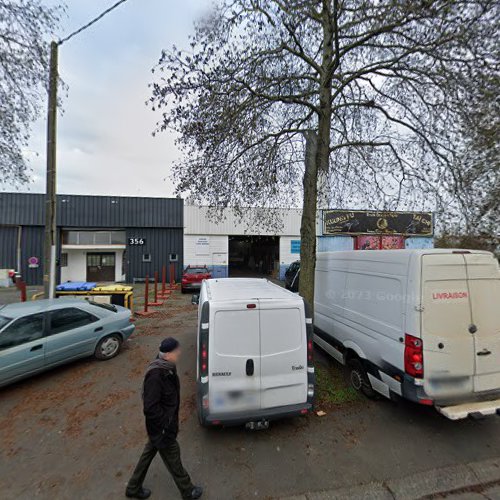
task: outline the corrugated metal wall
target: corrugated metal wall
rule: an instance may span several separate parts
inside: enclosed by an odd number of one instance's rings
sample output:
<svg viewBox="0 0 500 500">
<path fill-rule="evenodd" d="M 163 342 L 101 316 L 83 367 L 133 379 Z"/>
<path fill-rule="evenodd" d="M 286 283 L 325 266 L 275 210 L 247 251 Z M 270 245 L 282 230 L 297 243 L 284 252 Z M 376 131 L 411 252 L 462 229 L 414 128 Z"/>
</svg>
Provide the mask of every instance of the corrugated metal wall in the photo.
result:
<svg viewBox="0 0 500 500">
<path fill-rule="evenodd" d="M 63 195 L 59 195 L 57 201 L 57 225 L 65 227 L 100 228 L 147 227 L 183 227 L 183 200 L 175 198 L 151 198 Z M 27 193 L 0 193 L 0 224 L 11 225 L 44 225 L 44 195 Z"/>
<path fill-rule="evenodd" d="M 283 209 L 271 211 L 275 213 L 277 218 L 281 220 L 282 224 L 279 230 L 275 228 L 262 228 L 249 226 L 253 218 L 251 211 L 253 209 L 248 209 L 249 215 L 244 220 L 240 220 L 231 209 L 225 209 L 223 217 L 218 217 L 216 221 L 209 219 L 208 215 L 210 208 L 185 205 L 184 210 L 185 234 L 204 235 L 269 235 L 274 236 L 278 235 L 300 236 L 301 214 L 301 210 L 297 209 Z M 270 209 L 265 211 L 269 213 Z"/>
<path fill-rule="evenodd" d="M 176 281 L 180 281 L 182 267 L 183 251 L 183 229 L 137 228 L 127 228 L 127 238 L 134 237 L 146 239 L 146 245 L 127 246 L 125 261 L 126 275 L 128 282 L 133 282 L 134 279 L 143 279 L 147 274 L 152 279 L 156 270 L 161 277 L 162 266 L 165 265 L 169 266 L 169 253 L 177 253 L 179 261 L 175 263 Z M 143 254 L 151 254 L 151 262 L 143 262 Z"/>
<path fill-rule="evenodd" d="M 43 281 L 43 255 L 44 233 L 44 228 L 39 226 L 24 226 L 22 229 L 22 235 L 21 239 L 22 243 L 21 275 L 28 285 L 40 285 Z M 31 257 L 37 257 L 40 263 L 38 268 L 30 268 L 28 264 L 28 259 Z"/>
<path fill-rule="evenodd" d="M 0 226 L 0 269 L 16 269 L 17 265 L 17 249 L 18 227 L 10 226 Z"/>
</svg>

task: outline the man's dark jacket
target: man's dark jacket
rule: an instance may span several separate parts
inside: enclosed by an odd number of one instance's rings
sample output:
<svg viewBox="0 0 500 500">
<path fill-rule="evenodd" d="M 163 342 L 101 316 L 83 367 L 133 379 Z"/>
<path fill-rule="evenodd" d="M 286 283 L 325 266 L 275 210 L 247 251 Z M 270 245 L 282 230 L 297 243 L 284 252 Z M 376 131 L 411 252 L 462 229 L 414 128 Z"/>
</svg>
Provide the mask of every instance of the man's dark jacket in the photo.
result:
<svg viewBox="0 0 500 500">
<path fill-rule="evenodd" d="M 144 380 L 143 391 L 143 407 L 146 423 L 146 429 L 151 443 L 157 448 L 163 448 L 176 439 L 178 433 L 179 417 L 180 393 L 180 385 L 175 366 L 173 363 L 161 359 L 157 359 L 151 363 L 146 372 Z"/>
</svg>

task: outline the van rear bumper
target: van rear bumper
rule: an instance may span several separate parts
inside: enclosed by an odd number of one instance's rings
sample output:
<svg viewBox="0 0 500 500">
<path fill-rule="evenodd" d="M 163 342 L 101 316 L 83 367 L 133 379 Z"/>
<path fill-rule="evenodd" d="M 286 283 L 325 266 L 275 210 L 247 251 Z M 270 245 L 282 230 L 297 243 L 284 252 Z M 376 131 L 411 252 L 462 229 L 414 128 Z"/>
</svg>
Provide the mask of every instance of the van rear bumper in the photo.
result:
<svg viewBox="0 0 500 500">
<path fill-rule="evenodd" d="M 500 399 L 495 400 L 470 402 L 449 406 L 440 406 L 436 405 L 436 409 L 446 417 L 452 420 L 457 420 L 469 417 L 483 417 L 496 414 L 500 415 Z"/>
<path fill-rule="evenodd" d="M 268 421 L 291 417 L 302 416 L 312 411 L 313 407 L 313 403 L 304 403 L 293 405 L 242 412 L 235 413 L 213 414 L 206 415 L 203 419 L 203 424 L 208 425 L 223 425 L 228 426 L 245 424 L 249 422 L 262 421 Z"/>
</svg>

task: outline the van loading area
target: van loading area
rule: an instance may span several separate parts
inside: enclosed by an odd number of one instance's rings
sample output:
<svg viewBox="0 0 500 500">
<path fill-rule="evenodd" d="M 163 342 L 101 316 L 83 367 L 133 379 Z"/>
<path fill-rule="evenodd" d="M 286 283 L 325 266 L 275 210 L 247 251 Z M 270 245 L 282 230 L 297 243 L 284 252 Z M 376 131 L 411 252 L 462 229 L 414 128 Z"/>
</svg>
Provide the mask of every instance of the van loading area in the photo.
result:
<svg viewBox="0 0 500 500">
<path fill-rule="evenodd" d="M 125 485 L 146 440 L 140 394 L 146 364 L 156 356 L 158 343 L 167 335 L 174 335 L 183 345 L 184 356 L 179 367 L 182 400 L 180 441 L 183 460 L 194 481 L 205 487 L 204 498 L 213 500 L 270 499 L 372 483 L 403 484 L 414 495 L 366 496 L 362 498 L 419 498 L 427 490 L 430 476 L 443 492 L 461 487 L 463 479 L 473 475 L 479 480 L 500 464 L 500 417 L 450 421 L 431 408 L 406 402 L 370 401 L 350 392 L 336 363 L 316 348 L 315 361 L 319 392 L 317 409 L 327 413 L 274 422 L 268 431 L 250 432 L 241 427 L 204 429 L 199 426 L 195 409 L 196 308 L 190 304 L 190 296 L 175 292 L 156 317 L 136 320 L 137 330 L 122 353 L 112 360 L 102 363 L 90 359 L 70 364 L 0 390 L 0 498 L 5 499 L 115 499 L 124 498 Z M 157 456 L 144 485 L 153 490 L 152 499 L 174 500 L 178 497 L 174 485 Z M 478 491 L 462 493 L 466 499 L 499 498 Z M 440 468 L 454 470 L 456 475 L 447 479 L 438 473 Z M 489 461 L 489 468 L 470 464 Z M 336 498 L 332 496 L 311 495 L 307 498 Z M 136 286 L 137 297 L 141 296 L 140 287 Z"/>
</svg>

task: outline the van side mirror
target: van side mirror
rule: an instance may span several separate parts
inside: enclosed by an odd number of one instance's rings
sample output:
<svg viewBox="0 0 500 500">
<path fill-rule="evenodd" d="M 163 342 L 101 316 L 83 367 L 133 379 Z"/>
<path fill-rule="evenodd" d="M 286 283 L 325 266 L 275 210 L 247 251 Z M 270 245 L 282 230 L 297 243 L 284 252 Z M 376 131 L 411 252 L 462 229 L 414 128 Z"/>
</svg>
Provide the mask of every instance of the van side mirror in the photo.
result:
<svg viewBox="0 0 500 500">
<path fill-rule="evenodd" d="M 198 305 L 199 303 L 199 294 L 193 294 L 191 299 L 191 303 L 194 305 Z"/>
</svg>

